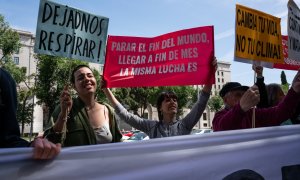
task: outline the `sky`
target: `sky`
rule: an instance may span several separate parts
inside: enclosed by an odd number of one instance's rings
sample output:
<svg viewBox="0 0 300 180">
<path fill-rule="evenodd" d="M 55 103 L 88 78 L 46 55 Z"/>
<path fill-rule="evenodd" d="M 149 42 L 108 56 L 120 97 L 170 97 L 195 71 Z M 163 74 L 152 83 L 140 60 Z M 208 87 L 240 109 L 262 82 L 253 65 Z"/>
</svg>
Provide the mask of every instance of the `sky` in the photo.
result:
<svg viewBox="0 0 300 180">
<path fill-rule="evenodd" d="M 238 4 L 267 13 L 268 14 L 281 18 L 281 34 L 287 35 L 287 4 L 288 0 L 51 0 L 54 2 L 72 7 L 96 15 L 104 16 L 109 18 L 108 35 L 132 36 L 145 37 L 153 37 L 179 30 L 197 27 L 214 25 L 215 49 L 215 56 L 220 61 L 231 62 L 231 81 L 236 81 L 249 86 L 254 85 L 254 73 L 250 64 L 233 61 L 234 57 L 235 12 L 236 4 Z M 5 19 L 12 28 L 28 31 L 35 34 L 39 7 L 39 0 L 0 0 L 0 14 L 4 15 Z M 281 83 L 280 76 L 282 70 L 264 68 L 265 83 Z M 287 77 L 287 81 L 291 83 L 297 71 L 292 71 L 284 70 Z M 293 0 L 299 7 L 300 5 L 300 0 Z"/>
</svg>

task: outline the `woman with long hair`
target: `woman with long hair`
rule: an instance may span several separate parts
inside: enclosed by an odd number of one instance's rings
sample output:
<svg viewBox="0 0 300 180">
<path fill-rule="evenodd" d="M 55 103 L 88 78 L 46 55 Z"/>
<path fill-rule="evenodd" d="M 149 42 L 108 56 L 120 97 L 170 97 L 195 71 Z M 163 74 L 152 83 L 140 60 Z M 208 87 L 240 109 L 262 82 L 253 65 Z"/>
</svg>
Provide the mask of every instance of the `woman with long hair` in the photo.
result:
<svg viewBox="0 0 300 180">
<path fill-rule="evenodd" d="M 97 87 L 96 80 L 92 71 L 87 65 L 78 65 L 72 72 L 71 79 L 71 83 L 78 96 L 76 98 L 72 98 L 69 91 L 68 86 L 65 86 L 60 96 L 60 105 L 56 107 L 50 118 L 50 127 L 44 134 L 50 141 L 62 143 L 63 146 L 73 146 L 84 145 L 99 144 L 115 142 L 120 142 L 122 137 L 115 119 L 113 110 L 109 105 L 102 102 L 97 102 L 96 99 L 95 94 Z"/>
<path fill-rule="evenodd" d="M 177 119 L 178 106 L 177 95 L 173 92 L 161 92 L 157 100 L 157 112 L 158 110 L 159 121 L 151 120 L 143 118 L 128 112 L 115 97 L 112 93 L 109 88 L 102 88 L 104 93 L 115 109 L 115 113 L 121 118 L 119 119 L 124 121 L 133 127 L 144 132 L 151 138 L 156 138 L 173 136 L 190 134 L 192 130 L 195 125 L 199 120 L 202 114 L 206 107 L 210 94 L 212 86 L 206 84 L 200 93 L 197 101 L 189 113 L 185 117 L 181 119 Z M 217 62 L 215 58 L 212 62 L 212 67 L 213 65 L 216 71 L 217 68 Z M 101 81 L 105 84 L 105 80 Z"/>
</svg>

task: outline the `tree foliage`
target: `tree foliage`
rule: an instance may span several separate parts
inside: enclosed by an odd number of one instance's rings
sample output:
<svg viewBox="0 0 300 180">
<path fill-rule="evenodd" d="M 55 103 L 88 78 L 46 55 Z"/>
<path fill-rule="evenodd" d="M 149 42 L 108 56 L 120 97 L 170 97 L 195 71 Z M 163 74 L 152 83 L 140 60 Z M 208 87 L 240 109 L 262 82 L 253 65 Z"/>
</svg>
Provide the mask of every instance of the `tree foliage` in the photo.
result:
<svg viewBox="0 0 300 180">
<path fill-rule="evenodd" d="M 33 90 L 32 88 L 28 89 L 27 88 L 23 88 L 18 91 L 18 106 L 17 119 L 20 124 L 21 122 L 21 132 L 22 136 L 24 136 L 24 132 L 25 124 L 29 124 L 32 123 L 33 119 L 33 115 L 34 105 L 32 98 L 33 98 Z"/>
<path fill-rule="evenodd" d="M 18 121 L 21 125 L 21 132 L 22 136 L 24 134 L 24 130 L 25 124 L 29 124 L 32 122 L 33 118 L 33 111 L 34 105 L 32 101 L 32 99 L 34 95 L 34 87 L 30 87 L 27 83 L 33 76 L 26 76 L 26 68 L 22 67 L 21 68 L 17 66 L 12 61 L 9 57 L 6 62 L 3 64 L 3 68 L 7 70 L 12 76 L 16 82 L 17 88 L 18 103 L 17 114 L 17 119 Z"/>
<path fill-rule="evenodd" d="M 48 122 L 49 113 L 53 112 L 57 104 L 59 104 L 59 97 L 65 85 L 70 85 L 70 80 L 71 72 L 73 68 L 80 64 L 86 64 L 88 63 L 77 60 L 68 60 L 70 59 L 55 56 L 43 55 L 37 55 L 38 62 L 37 67 L 36 90 L 36 95 L 39 100 L 37 103 L 44 106 L 44 124 L 46 125 Z"/>
<path fill-rule="evenodd" d="M 16 83 L 17 87 L 17 96 L 18 100 L 17 117 L 18 122 L 22 124 L 21 133 L 24 134 L 24 130 L 25 124 L 31 123 L 33 119 L 33 110 L 34 104 L 29 101 L 33 96 L 34 91 L 34 87 L 29 87 L 27 84 L 28 80 L 33 76 L 26 76 L 26 67 L 19 67 L 12 61 L 11 56 L 14 52 L 18 51 L 21 46 L 19 36 L 17 32 L 10 28 L 8 23 L 5 21 L 4 16 L 0 15 L 0 48 L 2 52 L 1 63 L 2 67 L 8 71 L 12 76 Z"/>
<path fill-rule="evenodd" d="M 5 20 L 4 16 L 0 14 L 0 48 L 2 51 L 2 55 L 1 60 L 6 58 L 14 52 L 18 51 L 21 45 L 19 40 L 19 36 L 17 32 L 10 28 L 8 23 Z"/>
<path fill-rule="evenodd" d="M 152 88 L 145 87 L 141 87 L 143 88 L 119 88 L 114 91 L 116 98 L 120 100 L 120 101 L 127 109 L 132 110 L 134 114 L 139 115 L 138 113 L 138 109 L 140 108 L 142 112 L 140 114 L 144 115 L 145 110 L 150 103 L 150 100 L 152 96 L 156 93 L 157 89 L 157 88 L 150 87 Z"/>
<path fill-rule="evenodd" d="M 281 74 L 281 85 L 282 89 L 285 94 L 288 92 L 289 87 L 289 83 L 287 81 L 286 76 L 284 71 L 282 71 Z"/>
<path fill-rule="evenodd" d="M 183 107 L 191 107 L 194 102 L 196 101 L 197 97 L 197 90 L 190 86 L 174 86 L 172 87 L 153 87 L 131 88 L 119 88 L 114 91 L 114 93 L 116 97 L 128 110 L 132 110 L 134 113 L 138 115 L 138 109 L 140 108 L 142 112 L 141 111 L 141 116 L 144 116 L 145 110 L 150 103 L 152 106 L 156 107 L 156 104 L 157 98 L 162 91 L 171 91 L 175 92 L 178 97 L 178 115 L 182 115 L 183 109 Z"/>
<path fill-rule="evenodd" d="M 289 89 L 289 84 L 283 84 L 282 86 L 281 84 L 282 91 L 283 89 L 284 94 L 288 94 L 287 93 Z"/>
<path fill-rule="evenodd" d="M 214 95 L 216 96 L 212 96 L 210 99 L 209 98 L 208 105 L 211 111 L 216 112 L 217 112 L 221 109 L 223 105 L 223 101 L 221 97 L 218 95 Z"/>
<path fill-rule="evenodd" d="M 281 71 L 281 84 L 283 85 L 288 84 L 285 73 L 284 71 Z"/>
</svg>

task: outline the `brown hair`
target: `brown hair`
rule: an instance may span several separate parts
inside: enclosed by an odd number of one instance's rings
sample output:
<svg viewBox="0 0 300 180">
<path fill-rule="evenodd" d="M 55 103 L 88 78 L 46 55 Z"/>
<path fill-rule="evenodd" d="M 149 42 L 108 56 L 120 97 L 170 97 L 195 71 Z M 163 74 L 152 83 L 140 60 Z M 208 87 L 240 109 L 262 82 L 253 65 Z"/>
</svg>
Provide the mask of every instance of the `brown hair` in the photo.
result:
<svg viewBox="0 0 300 180">
<path fill-rule="evenodd" d="M 160 110 L 162 103 L 165 99 L 166 98 L 175 98 L 177 100 L 178 98 L 176 94 L 174 93 L 176 92 L 170 91 L 164 91 L 160 93 L 157 100 L 157 110 L 160 123 L 163 119 L 163 116 L 161 111 Z"/>
<path fill-rule="evenodd" d="M 268 104 L 270 107 L 275 106 L 279 103 L 281 99 L 279 99 L 279 93 L 283 94 L 284 96 L 284 93 L 280 85 L 275 83 L 271 83 L 273 84 L 266 85 L 266 89 L 268 97 Z"/>
<path fill-rule="evenodd" d="M 88 68 L 92 71 L 90 67 L 86 65 L 79 65 L 77 66 L 73 69 L 71 74 L 70 81 L 72 84 L 75 84 L 75 79 L 74 75 L 76 71 L 84 67 Z"/>
</svg>

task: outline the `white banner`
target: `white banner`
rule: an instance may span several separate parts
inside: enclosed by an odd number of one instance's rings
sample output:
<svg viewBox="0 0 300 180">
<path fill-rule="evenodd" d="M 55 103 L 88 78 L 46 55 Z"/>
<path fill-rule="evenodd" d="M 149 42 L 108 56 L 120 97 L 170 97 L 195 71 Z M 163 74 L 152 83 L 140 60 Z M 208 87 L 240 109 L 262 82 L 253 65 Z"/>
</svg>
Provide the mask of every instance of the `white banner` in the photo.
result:
<svg viewBox="0 0 300 180">
<path fill-rule="evenodd" d="M 237 172 L 236 180 L 244 176 L 255 178 L 259 177 L 270 180 L 293 179 L 300 178 L 300 125 L 273 127 L 219 132 L 215 132 L 207 134 L 182 136 L 148 140 L 144 141 L 87 146 L 64 148 L 59 156 L 53 160 L 47 161 L 36 161 L 31 159 L 31 148 L 26 148 L 0 149 L 0 179 L 41 179 L 45 180 L 62 179 L 91 179 L 112 180 L 131 179 L 156 180 L 181 179 L 188 180 L 192 179 L 219 180 L 229 176 L 228 179 L 233 179 L 232 173 Z"/>
<path fill-rule="evenodd" d="M 300 11 L 298 7 L 294 1 L 293 0 L 289 0 L 288 5 L 288 58 L 291 59 L 298 61 L 300 61 L 300 18 Z"/>
<path fill-rule="evenodd" d="M 108 24 L 109 19 L 105 17 L 93 15 L 80 10 L 46 0 L 40 0 L 39 11 L 36 33 L 35 46 L 35 53 L 66 57 L 90 62 L 103 64 L 105 56 L 105 49 L 107 36 Z"/>
</svg>

